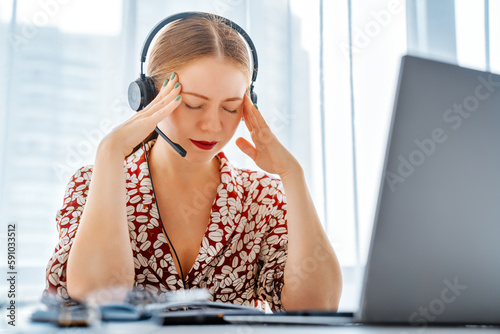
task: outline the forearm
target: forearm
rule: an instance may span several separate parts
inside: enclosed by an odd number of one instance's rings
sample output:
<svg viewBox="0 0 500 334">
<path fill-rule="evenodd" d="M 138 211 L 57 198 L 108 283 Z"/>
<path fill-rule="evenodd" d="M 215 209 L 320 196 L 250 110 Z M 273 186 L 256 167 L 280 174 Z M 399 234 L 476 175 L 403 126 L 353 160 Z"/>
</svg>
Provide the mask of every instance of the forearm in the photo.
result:
<svg viewBox="0 0 500 334">
<path fill-rule="evenodd" d="M 69 254 L 67 268 L 67 284 L 68 294 L 74 299 L 82 299 L 93 290 L 125 285 L 131 288 L 134 281 L 134 265 L 127 221 L 126 206 L 126 193 L 125 178 L 123 166 L 123 157 L 101 144 L 98 150 L 84 210 Z"/>
<path fill-rule="evenodd" d="M 298 166 L 295 171 L 281 177 L 287 200 L 288 250 L 288 254 L 285 269 L 284 280 L 285 284 L 282 293 L 282 302 L 286 310 L 323 309 L 337 309 L 342 287 L 342 281 L 340 267 L 335 253 L 321 224 L 306 184 L 302 169 Z"/>
</svg>

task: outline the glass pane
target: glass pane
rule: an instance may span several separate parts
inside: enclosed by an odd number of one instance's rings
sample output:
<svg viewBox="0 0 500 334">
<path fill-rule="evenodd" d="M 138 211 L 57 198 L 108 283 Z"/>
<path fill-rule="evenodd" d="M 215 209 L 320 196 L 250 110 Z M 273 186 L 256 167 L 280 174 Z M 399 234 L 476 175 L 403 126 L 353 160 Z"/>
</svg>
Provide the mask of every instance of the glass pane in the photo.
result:
<svg viewBox="0 0 500 334">
<path fill-rule="evenodd" d="M 489 38 L 490 48 L 490 65 L 491 71 L 496 73 L 500 73 L 500 21 L 498 18 L 500 14 L 500 0 L 489 0 L 489 18 L 490 34 Z"/>
<path fill-rule="evenodd" d="M 8 222 L 17 222 L 17 263 L 19 271 L 19 300 L 38 299 L 45 285 L 45 267 L 58 241 L 55 218 L 57 211 L 61 205 L 66 184 L 73 173 L 83 165 L 92 163 L 98 143 L 116 122 L 129 115 L 130 108 L 124 109 L 126 86 L 120 68 L 127 66 L 122 62 L 123 44 L 120 36 L 122 15 L 121 1 L 111 1 L 101 6 L 99 2 L 68 2 L 64 4 L 57 2 L 17 1 L 16 21 L 1 21 L 2 43 L 9 42 L 11 46 L 0 51 L 1 60 L 9 59 L 7 75 L 2 77 L 2 91 L 8 92 L 1 97 L 3 117 L 1 143 L 2 151 L 2 163 L 0 208 L 2 227 Z M 101 7 L 106 10 L 106 16 L 98 17 L 96 7 Z M 6 32 L 11 23 L 15 23 L 15 31 Z M 84 22 L 75 18 L 85 16 Z"/>
<path fill-rule="evenodd" d="M 486 66 L 485 45 L 485 30 L 484 1 L 464 0 L 455 0 L 456 41 L 457 43 L 457 54 L 458 64 L 462 66 L 485 70 Z"/>
<path fill-rule="evenodd" d="M 325 140 L 327 172 L 327 184 L 328 230 L 341 264 L 344 277 L 344 289 L 340 307 L 346 310 L 356 310 L 358 306 L 364 265 L 366 261 L 376 206 L 389 126 L 391 119 L 401 57 L 406 53 L 406 10 L 404 2 L 379 0 L 367 2 L 359 1 L 352 1 L 352 41 L 349 40 L 348 3 L 324 1 L 324 9 L 325 109 Z M 352 47 L 352 78 L 350 71 L 349 47 Z M 358 220 L 356 225 L 356 201 Z M 355 154 L 356 166 L 354 164 L 353 154 Z"/>
</svg>

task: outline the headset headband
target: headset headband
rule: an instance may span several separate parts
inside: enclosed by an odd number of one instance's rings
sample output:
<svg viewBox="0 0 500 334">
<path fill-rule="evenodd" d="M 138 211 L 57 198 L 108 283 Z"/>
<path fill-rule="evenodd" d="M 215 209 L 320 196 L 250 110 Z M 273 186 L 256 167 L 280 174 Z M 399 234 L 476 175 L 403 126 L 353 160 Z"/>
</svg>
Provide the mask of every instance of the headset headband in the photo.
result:
<svg viewBox="0 0 500 334">
<path fill-rule="evenodd" d="M 257 77 L 258 67 L 258 59 L 255 46 L 254 46 L 253 42 L 247 33 L 238 25 L 232 21 L 226 18 L 219 16 L 215 14 L 211 14 L 202 12 L 184 12 L 169 16 L 158 23 L 150 32 L 143 45 L 141 56 L 141 73 L 140 75 L 141 79 L 144 79 L 143 65 L 146 60 L 146 56 L 150 45 L 152 41 L 155 36 L 163 27 L 172 22 L 176 20 L 195 16 L 208 18 L 213 16 L 219 19 L 236 31 L 244 38 L 250 48 L 253 60 L 252 87 Z"/>
<path fill-rule="evenodd" d="M 249 89 L 250 98 L 255 105 L 257 102 L 257 94 L 253 91 L 254 87 L 254 83 L 257 77 L 258 67 L 258 60 L 255 47 L 250 37 L 240 26 L 228 19 L 217 15 L 201 12 L 184 12 L 177 14 L 171 15 L 160 22 L 150 31 L 143 45 L 140 62 L 141 64 L 141 70 L 140 77 L 129 85 L 128 92 L 128 98 L 129 104 L 133 110 L 139 111 L 149 104 L 155 98 L 156 94 L 155 84 L 150 77 L 145 76 L 143 69 L 143 65 L 146 60 L 147 53 L 150 45 L 154 37 L 163 27 L 172 22 L 177 20 L 195 16 L 200 17 L 210 18 L 214 17 L 218 19 L 240 34 L 245 40 L 251 51 L 253 62 L 253 73 Z M 187 152 L 178 144 L 172 141 L 156 126 L 155 131 L 159 134 L 184 158 Z"/>
</svg>

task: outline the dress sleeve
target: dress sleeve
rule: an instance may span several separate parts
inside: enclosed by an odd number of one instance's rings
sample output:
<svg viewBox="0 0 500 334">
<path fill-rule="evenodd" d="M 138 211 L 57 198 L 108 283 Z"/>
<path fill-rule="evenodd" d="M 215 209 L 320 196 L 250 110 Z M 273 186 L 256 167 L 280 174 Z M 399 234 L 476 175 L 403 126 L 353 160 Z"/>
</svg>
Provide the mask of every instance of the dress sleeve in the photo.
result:
<svg viewBox="0 0 500 334">
<path fill-rule="evenodd" d="M 257 295 L 269 303 L 269 307 L 273 312 L 283 310 L 281 299 L 281 292 L 284 285 L 284 273 L 288 250 L 288 239 L 286 213 L 286 199 L 282 185 L 280 180 L 272 180 L 267 201 L 262 202 L 267 210 L 266 221 L 267 230 L 262 241 L 261 254 L 259 260 L 261 267 L 257 284 Z"/>
<path fill-rule="evenodd" d="M 43 292 L 42 300 L 62 303 L 68 305 L 70 305 L 77 302 L 70 298 L 67 292 L 66 285 L 66 273 L 67 261 L 85 204 L 87 198 L 89 186 L 92 174 L 92 166 L 86 166 L 79 169 L 72 177 L 66 188 L 62 207 L 57 213 L 56 218 L 57 230 L 59 234 L 59 241 L 46 267 L 46 286 Z"/>
</svg>

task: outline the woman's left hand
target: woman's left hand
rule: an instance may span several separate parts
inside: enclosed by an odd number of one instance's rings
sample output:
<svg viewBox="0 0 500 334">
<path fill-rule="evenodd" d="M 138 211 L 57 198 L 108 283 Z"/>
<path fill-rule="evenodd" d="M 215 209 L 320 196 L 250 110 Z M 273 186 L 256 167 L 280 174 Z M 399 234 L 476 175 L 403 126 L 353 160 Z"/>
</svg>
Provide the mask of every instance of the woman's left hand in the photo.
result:
<svg viewBox="0 0 500 334">
<path fill-rule="evenodd" d="M 248 95 L 245 93 L 243 104 L 243 115 L 245 124 L 250 132 L 251 138 L 255 145 L 255 147 L 245 139 L 240 136 L 236 141 L 236 145 L 246 154 L 255 161 L 258 167 L 267 172 L 273 174 L 277 174 L 282 177 L 301 170 L 301 166 L 289 151 L 280 143 L 267 124 L 260 112 L 252 103 Z"/>
</svg>

